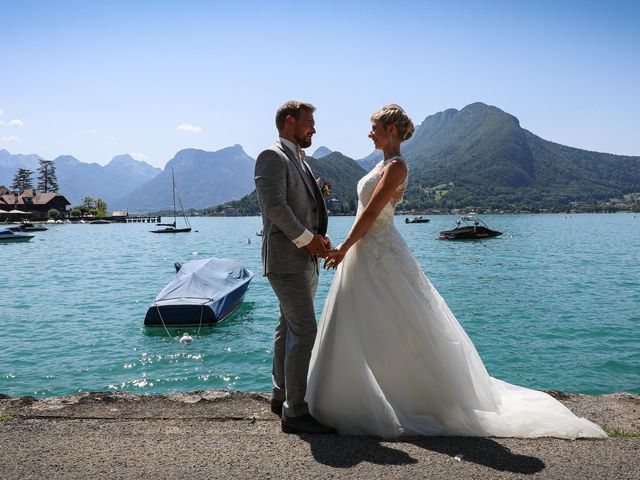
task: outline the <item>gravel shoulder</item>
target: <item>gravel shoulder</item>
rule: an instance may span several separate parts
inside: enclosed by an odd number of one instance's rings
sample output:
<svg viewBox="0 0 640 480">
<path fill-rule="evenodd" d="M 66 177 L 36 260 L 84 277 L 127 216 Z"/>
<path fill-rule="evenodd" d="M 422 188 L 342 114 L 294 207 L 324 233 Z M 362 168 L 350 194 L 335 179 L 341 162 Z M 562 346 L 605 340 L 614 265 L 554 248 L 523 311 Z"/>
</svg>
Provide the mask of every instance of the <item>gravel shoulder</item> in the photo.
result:
<svg viewBox="0 0 640 480">
<path fill-rule="evenodd" d="M 0 397 L 0 479 L 42 478 L 55 479 L 96 478 L 104 479 L 247 478 L 421 478 L 442 479 L 531 478 L 640 479 L 640 437 L 614 437 L 598 440 L 583 440 L 440 437 L 414 437 L 389 442 L 373 437 L 286 435 L 280 432 L 278 419 L 269 410 L 269 394 L 210 391 L 155 396 L 96 392 L 37 400 L 31 397 Z M 640 434 L 640 396 L 622 393 L 598 396 L 576 395 L 549 391 L 575 413 L 606 427 L 631 434 Z"/>
</svg>

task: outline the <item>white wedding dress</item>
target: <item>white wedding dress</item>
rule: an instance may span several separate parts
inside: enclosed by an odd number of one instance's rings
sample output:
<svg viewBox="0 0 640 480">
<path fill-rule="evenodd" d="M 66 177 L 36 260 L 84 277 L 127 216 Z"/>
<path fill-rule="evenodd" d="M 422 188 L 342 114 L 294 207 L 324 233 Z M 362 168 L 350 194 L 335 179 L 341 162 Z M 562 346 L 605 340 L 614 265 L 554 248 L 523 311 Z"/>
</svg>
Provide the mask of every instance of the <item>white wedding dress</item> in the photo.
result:
<svg viewBox="0 0 640 480">
<path fill-rule="evenodd" d="M 385 207 L 368 232 L 349 251 L 338 267 L 325 303 L 311 360 L 307 396 L 311 412 L 318 420 L 337 429 L 340 434 L 367 435 L 391 438 L 403 435 L 435 435 L 574 438 L 583 437 L 606 437 L 605 432 L 594 423 L 576 416 L 562 404 L 545 393 L 509 384 L 489 376 L 473 344 L 443 299 L 423 273 L 394 224 L 394 206 L 400 201 L 406 187 L 406 179 L 392 201 Z M 367 203 L 381 177 L 385 162 L 381 162 L 358 183 L 359 214 Z"/>
</svg>

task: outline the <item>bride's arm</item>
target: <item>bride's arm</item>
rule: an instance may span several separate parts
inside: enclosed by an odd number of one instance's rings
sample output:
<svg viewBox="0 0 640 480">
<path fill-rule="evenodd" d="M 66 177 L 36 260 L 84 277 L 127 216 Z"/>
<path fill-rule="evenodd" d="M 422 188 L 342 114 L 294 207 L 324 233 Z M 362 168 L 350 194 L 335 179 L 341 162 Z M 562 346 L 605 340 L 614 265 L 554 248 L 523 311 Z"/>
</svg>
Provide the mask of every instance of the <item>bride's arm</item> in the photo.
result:
<svg viewBox="0 0 640 480">
<path fill-rule="evenodd" d="M 331 266 L 337 266 L 342 260 L 347 251 L 361 238 L 364 236 L 385 206 L 389 203 L 399 187 L 404 181 L 407 174 L 407 169 L 406 164 L 402 161 L 391 161 L 383 171 L 381 179 L 374 191 L 369 201 L 363 210 L 361 215 L 357 218 L 346 239 L 339 247 L 336 252 L 329 255 L 329 258 L 335 261 Z"/>
</svg>

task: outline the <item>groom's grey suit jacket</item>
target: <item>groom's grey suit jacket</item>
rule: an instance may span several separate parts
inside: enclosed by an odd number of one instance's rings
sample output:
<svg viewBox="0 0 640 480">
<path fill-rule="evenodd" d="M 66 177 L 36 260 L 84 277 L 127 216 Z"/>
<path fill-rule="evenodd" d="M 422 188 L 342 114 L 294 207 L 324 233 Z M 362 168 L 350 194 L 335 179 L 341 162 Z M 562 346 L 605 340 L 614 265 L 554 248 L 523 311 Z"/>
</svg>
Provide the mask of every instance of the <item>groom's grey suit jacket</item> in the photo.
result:
<svg viewBox="0 0 640 480">
<path fill-rule="evenodd" d="M 326 234 L 328 218 L 326 206 L 319 188 L 307 163 L 301 162 L 293 152 L 278 140 L 274 145 L 263 151 L 257 158 L 255 168 L 255 182 L 261 208 L 263 223 L 262 258 L 264 273 L 301 273 L 313 262 L 317 269 L 317 261 L 304 247 L 298 248 L 293 242 L 307 229 L 313 233 Z"/>
</svg>

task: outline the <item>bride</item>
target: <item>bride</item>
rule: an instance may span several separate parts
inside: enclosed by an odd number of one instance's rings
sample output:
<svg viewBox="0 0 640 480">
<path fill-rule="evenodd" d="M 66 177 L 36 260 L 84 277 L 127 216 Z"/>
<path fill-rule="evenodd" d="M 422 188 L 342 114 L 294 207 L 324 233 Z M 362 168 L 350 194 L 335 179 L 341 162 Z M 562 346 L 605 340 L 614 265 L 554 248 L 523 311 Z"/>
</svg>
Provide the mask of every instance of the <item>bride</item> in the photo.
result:
<svg viewBox="0 0 640 480">
<path fill-rule="evenodd" d="M 545 393 L 509 384 L 489 376 L 473 344 L 441 296 L 423 273 L 394 224 L 394 207 L 401 201 L 407 185 L 407 166 L 400 153 L 400 144 L 412 136 L 414 129 L 412 122 L 401 107 L 391 103 L 372 115 L 372 128 L 369 136 L 385 156 L 358 184 L 359 204 L 355 222 L 345 241 L 331 254 L 324 266 L 338 267 L 325 303 L 310 364 L 307 398 L 312 415 L 325 424 L 335 427 L 340 434 L 371 435 L 389 438 L 405 435 L 433 435 L 576 438 L 581 437 L 607 437 L 597 424 L 576 416 L 563 405 Z"/>
</svg>

